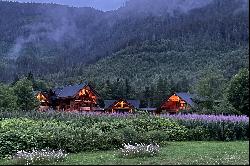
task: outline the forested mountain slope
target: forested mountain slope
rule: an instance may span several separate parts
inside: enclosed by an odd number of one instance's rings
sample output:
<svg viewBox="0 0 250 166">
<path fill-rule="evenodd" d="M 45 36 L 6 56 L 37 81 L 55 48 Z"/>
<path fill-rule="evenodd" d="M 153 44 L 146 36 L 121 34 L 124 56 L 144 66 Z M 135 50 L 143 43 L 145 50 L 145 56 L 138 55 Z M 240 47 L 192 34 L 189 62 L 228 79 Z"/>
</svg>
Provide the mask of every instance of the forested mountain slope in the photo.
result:
<svg viewBox="0 0 250 166">
<path fill-rule="evenodd" d="M 86 68 L 82 67 L 77 68 L 60 73 L 45 76 L 44 79 L 63 85 L 64 83 L 77 82 L 80 80 L 90 80 L 95 83 L 104 84 L 107 80 L 114 81 L 118 79 L 123 80 L 129 80 L 133 86 L 137 91 L 141 91 L 148 86 L 157 84 L 158 79 L 161 77 L 168 80 L 172 79 L 175 83 L 183 81 L 183 86 L 189 84 L 192 86 L 200 79 L 205 77 L 205 75 L 209 72 L 214 75 L 219 74 L 225 79 L 229 79 L 239 71 L 239 69 L 248 67 L 249 63 L 249 50 L 247 46 L 236 47 L 214 41 L 208 41 L 204 39 L 193 39 L 192 41 L 170 40 L 162 40 L 156 41 L 148 41 L 136 46 L 129 46 L 116 53 L 112 56 L 103 59 L 94 64 L 87 67 Z M 100 85 L 99 87 L 104 87 Z"/>
<path fill-rule="evenodd" d="M 99 11 L 92 8 L 73 8 L 60 5 L 26 3 L 0 2 L 0 81 L 9 82 L 17 75 L 26 74 L 31 71 L 36 77 L 40 77 L 57 84 L 65 84 L 69 82 L 77 82 L 82 79 L 95 80 L 101 84 L 108 79 L 115 80 L 119 77 L 129 79 L 133 85 L 143 86 L 152 83 L 160 76 L 165 77 L 171 76 L 177 79 L 186 78 L 193 84 L 207 68 L 212 68 L 228 78 L 237 72 L 239 68 L 248 66 L 248 35 L 249 31 L 248 18 L 248 5 L 246 0 L 213 0 L 204 2 L 204 0 L 185 0 L 181 1 L 165 0 L 158 0 L 154 1 L 146 0 L 132 1 L 117 10 L 106 12 Z"/>
</svg>

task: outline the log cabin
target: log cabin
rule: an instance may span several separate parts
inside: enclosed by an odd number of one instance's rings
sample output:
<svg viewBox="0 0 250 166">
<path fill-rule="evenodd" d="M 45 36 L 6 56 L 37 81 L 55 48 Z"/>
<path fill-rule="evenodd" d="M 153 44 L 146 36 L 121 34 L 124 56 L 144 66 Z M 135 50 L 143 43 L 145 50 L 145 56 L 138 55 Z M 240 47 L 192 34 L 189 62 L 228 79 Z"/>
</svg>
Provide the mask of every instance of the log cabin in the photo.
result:
<svg viewBox="0 0 250 166">
<path fill-rule="evenodd" d="M 121 99 L 117 100 L 104 100 L 105 108 L 104 107 L 105 112 L 114 113 L 134 113 L 136 108 L 139 108 L 140 102 L 141 101 L 135 100 L 128 100 L 124 99 Z"/>
<path fill-rule="evenodd" d="M 100 99 L 100 95 L 94 90 L 92 86 L 86 83 L 81 83 L 83 84 L 72 85 L 60 88 L 51 89 L 48 93 L 42 92 L 38 93 L 37 98 L 40 102 L 42 107 L 46 106 L 57 110 L 68 111 L 95 111 L 100 110 L 100 109 L 98 101 Z"/>
<path fill-rule="evenodd" d="M 157 110 L 157 113 L 160 113 L 164 111 L 170 113 L 176 113 L 182 110 L 189 110 L 194 107 L 195 107 L 194 96 L 196 96 L 185 92 L 176 93 L 176 92 L 172 94 L 165 99 Z"/>
</svg>

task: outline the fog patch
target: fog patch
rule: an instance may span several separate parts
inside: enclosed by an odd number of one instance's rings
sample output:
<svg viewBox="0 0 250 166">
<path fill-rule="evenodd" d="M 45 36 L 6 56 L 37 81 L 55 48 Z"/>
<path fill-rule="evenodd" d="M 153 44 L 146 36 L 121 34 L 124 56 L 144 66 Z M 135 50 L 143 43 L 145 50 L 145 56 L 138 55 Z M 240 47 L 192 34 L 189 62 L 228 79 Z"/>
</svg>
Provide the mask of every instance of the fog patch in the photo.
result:
<svg viewBox="0 0 250 166">
<path fill-rule="evenodd" d="M 48 40 L 60 44 L 60 43 L 68 38 L 77 38 L 77 28 L 73 19 L 69 19 L 69 13 L 64 9 L 56 10 L 58 9 L 50 9 L 46 11 L 45 11 L 42 17 L 46 18 L 47 20 L 43 22 L 36 22 L 22 27 L 25 32 L 28 32 L 28 35 L 24 36 L 20 36 L 16 38 L 14 44 L 7 54 L 7 58 L 16 60 L 20 55 L 21 57 L 21 52 L 29 42 L 35 45 L 39 45 L 41 40 Z"/>
</svg>

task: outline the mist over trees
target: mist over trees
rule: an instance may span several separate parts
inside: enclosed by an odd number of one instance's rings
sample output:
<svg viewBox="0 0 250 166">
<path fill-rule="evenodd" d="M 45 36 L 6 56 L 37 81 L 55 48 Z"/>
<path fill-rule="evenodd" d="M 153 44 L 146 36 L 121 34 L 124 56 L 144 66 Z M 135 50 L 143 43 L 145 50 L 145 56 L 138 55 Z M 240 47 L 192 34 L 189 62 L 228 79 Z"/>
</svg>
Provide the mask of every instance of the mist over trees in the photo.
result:
<svg viewBox="0 0 250 166">
<path fill-rule="evenodd" d="M 154 41 L 164 39 L 177 39 L 189 41 L 202 39 L 206 42 L 216 41 L 236 46 L 245 45 L 248 40 L 248 26 L 247 22 L 248 18 L 248 9 L 247 5 L 242 5 L 244 1 L 237 0 L 221 1 L 208 1 L 206 6 L 203 1 L 198 1 L 194 4 L 203 2 L 199 7 L 186 12 L 178 6 L 189 6 L 172 0 L 165 4 L 161 1 L 153 2 L 155 7 L 150 10 L 148 8 L 153 1 L 134 1 L 128 2 L 126 6 L 114 11 L 108 12 L 99 11 L 92 8 L 74 8 L 60 5 L 27 3 L 28 4 L 4 2 L 0 2 L 1 22 L 0 28 L 1 32 L 0 44 L 1 48 L 0 57 L 8 60 L 2 60 L 0 69 L 8 72 L 7 76 L 1 74 L 1 80 L 9 82 L 15 73 L 22 74 L 26 74 L 31 70 L 37 75 L 43 75 L 49 73 L 56 73 L 78 67 L 83 69 L 87 65 L 95 63 L 98 60 L 111 55 L 127 46 L 137 45 L 146 40 Z M 139 12 L 133 8 L 143 8 L 143 13 Z M 170 9 L 175 9 L 178 13 L 171 14 Z M 158 14 L 151 11 L 153 10 L 158 11 Z M 137 3 L 146 4 L 144 5 L 138 5 Z M 208 46 L 213 46 L 212 42 Z"/>
<path fill-rule="evenodd" d="M 52 4 L 6 2 L 0 1 L 0 81 L 4 83 L 14 83 L 24 75 L 27 76 L 31 71 L 35 79 L 41 80 L 36 84 L 43 89 L 50 87 L 60 86 L 87 81 L 92 82 L 97 90 L 107 99 L 122 97 L 134 99 L 141 99 L 144 106 L 156 106 L 168 94 L 174 91 L 188 91 L 212 98 L 218 99 L 223 98 L 224 91 L 232 77 L 243 68 L 248 68 L 249 62 L 249 44 L 248 4 L 246 0 L 185 0 L 164 0 L 141 0 L 135 1 L 131 0 L 117 10 L 105 12 L 87 7 L 78 8 Z M 205 86 L 210 82 L 210 86 Z"/>
</svg>

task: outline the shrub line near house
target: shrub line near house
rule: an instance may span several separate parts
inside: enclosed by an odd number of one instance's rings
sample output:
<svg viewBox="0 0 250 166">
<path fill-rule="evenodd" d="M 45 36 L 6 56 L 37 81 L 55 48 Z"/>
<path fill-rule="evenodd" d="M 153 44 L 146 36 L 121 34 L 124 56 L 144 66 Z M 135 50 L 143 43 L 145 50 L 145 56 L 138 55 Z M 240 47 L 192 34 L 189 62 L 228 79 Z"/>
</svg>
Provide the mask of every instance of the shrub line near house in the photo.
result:
<svg viewBox="0 0 250 166">
<path fill-rule="evenodd" d="M 30 150 L 33 148 L 43 149 L 48 147 L 56 150 L 61 149 L 71 153 L 75 153 L 84 151 L 107 150 L 120 148 L 125 143 L 129 143 L 133 144 L 138 143 L 157 143 L 161 144 L 166 141 L 184 141 L 199 140 L 210 141 L 214 140 L 221 141 L 244 140 L 248 140 L 249 126 L 249 121 L 242 116 L 230 118 L 226 121 L 220 119 L 225 119 L 225 116 L 219 116 L 217 120 L 211 121 L 199 118 L 201 116 L 196 115 L 196 119 L 192 118 L 178 119 L 169 117 L 165 117 L 144 115 L 132 115 L 122 114 L 106 115 L 88 114 L 84 115 L 65 113 L 52 113 L 23 112 L 19 118 L 15 112 L 7 114 L 1 111 L 0 132 L 0 153 L 1 157 L 12 155 L 19 150 Z"/>
</svg>

